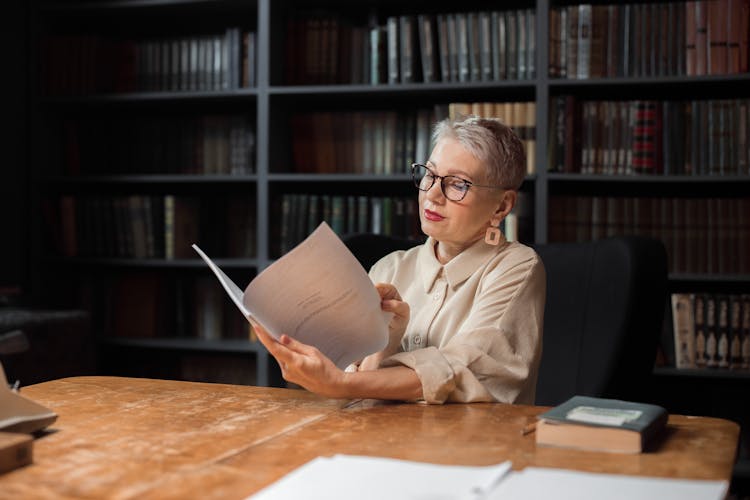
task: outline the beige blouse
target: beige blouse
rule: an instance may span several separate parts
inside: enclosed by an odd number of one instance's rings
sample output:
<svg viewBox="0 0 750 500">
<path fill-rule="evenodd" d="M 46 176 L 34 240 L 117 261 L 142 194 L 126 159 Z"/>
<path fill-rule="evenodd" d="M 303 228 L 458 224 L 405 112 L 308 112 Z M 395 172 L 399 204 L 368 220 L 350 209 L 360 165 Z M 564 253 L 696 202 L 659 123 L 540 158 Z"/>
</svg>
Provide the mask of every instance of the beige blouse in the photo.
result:
<svg viewBox="0 0 750 500">
<path fill-rule="evenodd" d="M 533 404 L 542 345 L 542 336 L 546 283 L 544 267 L 538 255 L 530 248 L 519 243 L 502 240 L 498 247 L 479 241 L 442 266 L 434 254 L 435 239 L 429 238 L 424 245 L 387 255 L 373 266 L 369 274 L 374 283 L 392 283 L 410 307 L 410 320 L 401 344 L 402 351 L 382 361 L 381 366 L 405 365 L 415 370 L 422 383 L 424 401 L 431 403 L 492 401 Z"/>
</svg>

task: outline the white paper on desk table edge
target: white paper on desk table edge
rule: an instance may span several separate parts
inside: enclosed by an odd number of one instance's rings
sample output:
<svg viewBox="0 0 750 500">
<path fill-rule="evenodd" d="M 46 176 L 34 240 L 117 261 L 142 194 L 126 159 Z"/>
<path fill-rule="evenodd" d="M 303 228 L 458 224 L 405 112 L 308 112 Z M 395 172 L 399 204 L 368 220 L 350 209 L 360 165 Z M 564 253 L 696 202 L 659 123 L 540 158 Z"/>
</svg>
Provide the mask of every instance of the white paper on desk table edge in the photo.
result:
<svg viewBox="0 0 750 500">
<path fill-rule="evenodd" d="M 727 481 L 718 481 L 666 478 L 584 472 L 580 471 L 538 467 L 528 467 L 520 471 L 514 472 L 486 497 L 490 500 L 546 500 L 552 498 L 558 500 L 724 500 L 728 489 Z"/>
<path fill-rule="evenodd" d="M 248 500 L 279 500 L 295 498 L 303 498 L 307 500 L 350 500 L 354 497 L 358 500 L 407 500 L 475 500 L 487 498 L 484 489 L 495 486 L 511 469 L 510 461 L 488 466 L 445 465 L 379 457 L 337 454 L 331 457 L 317 457 L 300 466 L 248 498 Z"/>
</svg>

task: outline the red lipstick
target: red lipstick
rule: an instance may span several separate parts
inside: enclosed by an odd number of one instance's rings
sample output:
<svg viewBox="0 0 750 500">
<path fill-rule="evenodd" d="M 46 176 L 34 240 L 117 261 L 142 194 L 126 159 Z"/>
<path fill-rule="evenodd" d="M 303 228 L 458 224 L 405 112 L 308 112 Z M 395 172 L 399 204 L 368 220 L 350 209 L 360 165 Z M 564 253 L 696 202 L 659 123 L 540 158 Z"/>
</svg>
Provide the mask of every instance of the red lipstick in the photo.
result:
<svg viewBox="0 0 750 500">
<path fill-rule="evenodd" d="M 441 221 L 445 218 L 444 217 L 437 213 L 426 209 L 424 211 L 424 215 L 427 220 L 434 221 Z"/>
</svg>

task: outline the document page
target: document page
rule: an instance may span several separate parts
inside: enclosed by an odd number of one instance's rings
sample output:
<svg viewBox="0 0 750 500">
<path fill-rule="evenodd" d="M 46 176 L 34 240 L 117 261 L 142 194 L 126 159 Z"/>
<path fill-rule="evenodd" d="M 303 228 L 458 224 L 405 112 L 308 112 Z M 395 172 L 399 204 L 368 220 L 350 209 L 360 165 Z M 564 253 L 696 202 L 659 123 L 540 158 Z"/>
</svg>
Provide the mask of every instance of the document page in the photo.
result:
<svg viewBox="0 0 750 500">
<path fill-rule="evenodd" d="M 718 481 L 660 478 L 583 472 L 550 468 L 528 467 L 521 471 L 513 473 L 494 490 L 488 498 L 495 500 L 521 499 L 528 500 L 602 500 L 720 500 L 724 499 L 728 488 L 727 481 Z"/>
<path fill-rule="evenodd" d="M 246 288 L 240 299 L 238 287 L 194 244 L 196 251 L 204 258 L 234 302 L 247 318 L 260 324 L 276 339 L 285 334 L 302 342 L 316 347 L 342 369 L 350 364 L 384 348 L 388 340 L 388 324 L 393 314 L 381 311 L 379 295 L 368 275 L 354 256 L 324 221 L 309 237 L 258 275 Z"/>
<path fill-rule="evenodd" d="M 443 465 L 377 457 L 341 455 L 331 457 L 317 457 L 252 496 L 251 500 L 301 499 L 312 500 L 402 500 L 479 500 L 511 470 L 510 462 L 487 466 L 471 466 Z"/>
</svg>

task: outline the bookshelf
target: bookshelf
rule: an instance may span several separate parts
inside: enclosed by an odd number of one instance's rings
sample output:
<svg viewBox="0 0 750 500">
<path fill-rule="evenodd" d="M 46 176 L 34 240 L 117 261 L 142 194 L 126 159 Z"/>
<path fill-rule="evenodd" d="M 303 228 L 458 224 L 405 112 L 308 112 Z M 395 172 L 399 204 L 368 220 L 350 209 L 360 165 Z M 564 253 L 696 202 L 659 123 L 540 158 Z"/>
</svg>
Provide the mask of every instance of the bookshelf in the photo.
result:
<svg viewBox="0 0 750 500">
<path fill-rule="evenodd" d="M 639 30 L 638 51 L 653 45 L 663 58 L 625 68 L 624 46 L 598 28 L 590 34 L 613 42 L 602 47 L 600 38 L 592 38 L 586 52 L 563 43 L 561 13 L 589 13 L 595 24 L 604 11 L 614 28 L 625 17 L 641 28 L 652 13 L 681 35 L 687 27 L 686 6 L 711 7 L 714 2 L 595 3 L 584 8 L 571 1 L 521 0 L 503 6 L 480 0 L 458 6 L 445 2 L 254 0 L 73 0 L 62 2 L 35 2 L 31 16 L 32 81 L 41 82 L 32 98 L 33 133 L 44 139 L 44 145 L 28 151 L 34 174 L 31 205 L 40 216 L 52 210 L 44 204 L 59 198 L 96 198 L 90 213 L 110 209 L 101 199 L 139 197 L 156 202 L 169 194 L 219 206 L 230 197 L 248 209 L 248 223 L 240 229 L 253 235 L 241 251 L 230 252 L 225 238 L 227 213 L 214 207 L 215 218 L 197 228 L 201 246 L 242 285 L 279 256 L 284 200 L 308 200 L 296 210 L 309 216 L 309 197 L 416 197 L 402 162 L 391 161 L 393 170 L 376 171 L 352 161 L 340 161 L 339 169 L 319 164 L 332 151 L 314 152 L 321 170 L 300 172 L 295 167 L 295 147 L 308 154 L 289 131 L 328 129 L 328 135 L 306 137 L 324 145 L 350 133 L 351 125 L 382 112 L 416 113 L 416 118 L 396 117 L 396 130 L 418 123 L 420 110 L 445 114 L 456 103 L 535 103 L 532 120 L 534 163 L 521 190 L 528 201 L 521 240 L 538 244 L 556 240 L 558 199 L 611 199 L 668 198 L 674 200 L 737 199 L 737 216 L 749 203 L 750 173 L 747 156 L 721 159 L 721 174 L 681 165 L 675 171 L 611 175 L 590 161 L 589 173 L 581 173 L 580 162 L 555 169 L 553 148 L 558 130 L 554 112 L 558 102 L 612 104 L 628 113 L 640 102 L 672 103 L 686 113 L 725 99 L 729 106 L 716 111 L 721 120 L 739 120 L 750 104 L 746 38 L 726 37 L 727 60 L 736 50 L 746 58 L 741 68 L 688 67 L 687 47 L 657 36 L 657 30 Z M 198 340 L 188 335 L 123 338 L 106 335 L 111 307 L 101 288 L 130 273 L 160 276 L 170 284 L 168 319 L 160 318 L 164 333 L 190 321 L 186 311 L 174 305 L 180 285 L 189 289 L 209 275 L 203 263 L 187 253 L 169 260 L 157 246 L 146 257 L 55 252 L 55 220 L 40 219 L 32 240 L 33 262 L 42 264 L 34 289 L 46 290 L 42 276 L 54 275 L 60 283 L 72 284 L 71 289 L 47 290 L 48 297 L 93 309 L 108 360 L 121 356 L 144 364 L 138 373 L 147 374 L 163 355 L 176 366 L 205 352 L 234 356 L 255 367 L 249 383 L 281 383 L 267 353 L 235 338 Z M 139 160 L 117 164 L 102 160 L 134 130 L 151 122 L 159 125 L 134 153 L 158 149 L 164 158 L 185 153 L 185 137 L 175 143 L 166 131 L 190 123 L 213 117 L 240 118 L 252 135 L 252 146 L 223 139 L 211 148 L 243 150 L 252 161 L 232 169 L 229 159 L 209 171 L 196 171 L 183 156 L 177 171 L 147 170 Z M 86 36 L 98 40 L 125 40 L 119 50 L 146 54 L 158 47 L 196 42 L 198 54 L 214 62 L 202 44 L 225 42 L 236 50 L 226 75 L 196 70 L 207 66 L 196 63 L 185 78 L 196 87 L 180 88 L 173 71 L 160 71 L 153 52 L 141 75 L 131 61 L 126 86 L 116 86 L 117 78 L 98 83 L 87 62 L 70 58 L 75 46 L 93 47 Z M 448 54 L 457 73 L 440 74 L 440 26 L 465 21 L 483 34 L 482 22 L 494 23 L 491 12 L 501 12 L 507 26 L 526 26 L 526 44 L 515 45 L 512 73 L 506 60 L 505 73 L 461 76 L 461 53 Z M 410 76 L 402 83 L 389 83 L 388 28 L 401 29 L 399 18 L 409 15 L 418 32 L 422 14 L 432 20 L 435 31 L 432 77 L 420 82 L 429 71 L 418 64 L 420 35 L 414 31 L 410 74 L 399 60 L 394 69 Z M 671 270 L 671 292 L 750 293 L 750 268 L 744 265 L 735 268 Z M 49 35 L 67 37 L 55 57 L 83 67 L 77 91 L 49 81 L 51 68 L 61 68 L 45 59 Z M 688 384 L 701 374 L 658 368 L 654 376 L 665 384 Z M 742 138 L 739 123 L 721 132 L 737 132 L 722 143 L 724 152 L 750 148 L 746 127 Z M 129 126 L 112 133 L 111 148 L 85 158 L 99 146 L 97 134 L 120 119 Z M 561 74 L 561 52 L 593 57 L 574 72 Z M 495 44 L 489 54 L 466 52 L 469 64 L 475 55 L 480 67 L 496 69 L 501 52 Z M 332 154 L 341 158 L 366 157 L 355 145 L 335 143 Z M 70 151 L 71 124 L 89 121 L 90 138 L 78 128 L 78 151 Z M 731 9 L 747 17 L 747 1 L 721 0 Z M 614 142 L 588 144 L 606 156 L 619 142 Z M 749 233 L 746 218 L 732 229 L 738 238 Z M 387 46 L 375 52 L 362 49 L 370 39 Z M 421 146 L 414 144 L 393 154 L 402 159 Z M 64 163 L 80 156 L 77 175 Z M 634 226 L 614 233 L 634 232 L 661 235 Z M 724 376 L 705 375 L 710 384 L 722 384 Z M 698 129 L 707 145 L 713 140 L 707 130 Z M 747 389 L 747 377 L 736 376 L 737 385 Z M 574 141 L 560 145 L 581 154 Z M 293 126 L 300 117 L 308 119 L 301 129 Z M 154 372 L 179 377 L 181 370 Z M 609 31 L 624 37 L 622 27 Z M 220 131 L 232 127 L 219 122 Z"/>
</svg>

